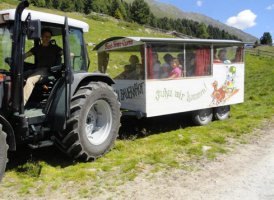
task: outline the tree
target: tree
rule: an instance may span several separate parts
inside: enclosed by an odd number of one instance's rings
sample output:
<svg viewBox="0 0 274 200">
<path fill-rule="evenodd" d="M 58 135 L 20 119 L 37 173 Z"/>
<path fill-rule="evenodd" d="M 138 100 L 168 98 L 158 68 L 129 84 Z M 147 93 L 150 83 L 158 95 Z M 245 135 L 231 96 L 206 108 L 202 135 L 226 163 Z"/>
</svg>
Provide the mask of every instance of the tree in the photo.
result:
<svg viewBox="0 0 274 200">
<path fill-rule="evenodd" d="M 92 0 L 85 0 L 84 3 L 84 12 L 85 14 L 89 14 L 92 10 Z"/>
<path fill-rule="evenodd" d="M 115 14 L 114 12 L 114 17 L 117 19 L 123 19 L 123 16 L 119 9 L 116 9 Z"/>
<path fill-rule="evenodd" d="M 207 27 L 204 23 L 200 23 L 197 28 L 197 36 L 200 38 L 204 38 L 205 39 L 209 38 L 209 35 L 207 31 Z"/>
<path fill-rule="evenodd" d="M 272 45 L 272 37 L 270 33 L 268 32 L 264 32 L 263 36 L 260 38 L 260 40 L 261 44 L 270 45 Z"/>
<path fill-rule="evenodd" d="M 72 1 L 74 5 L 73 11 L 80 12 L 81 14 L 84 10 L 84 2 L 85 4 L 84 0 L 76 0 Z"/>
<path fill-rule="evenodd" d="M 59 0 L 52 0 L 52 4 L 53 8 L 58 9 L 59 9 L 60 5 L 60 4 Z"/>
<path fill-rule="evenodd" d="M 148 4 L 143 0 L 134 0 L 130 7 L 131 15 L 132 20 L 140 24 L 148 24 L 150 20 L 150 9 Z"/>
<path fill-rule="evenodd" d="M 111 16 L 115 16 L 115 13 L 117 13 L 119 9 L 121 2 L 118 0 L 113 0 L 111 4 L 110 11 Z"/>
<path fill-rule="evenodd" d="M 106 0 L 92 0 L 91 3 L 91 10 L 98 13 L 110 14 L 111 15 L 109 12 L 110 3 Z"/>
<path fill-rule="evenodd" d="M 45 3 L 47 8 L 52 8 L 53 7 L 53 3 L 52 0 L 47 0 Z"/>
<path fill-rule="evenodd" d="M 73 6 L 71 1 L 63 0 L 62 2 L 61 0 L 60 8 L 62 11 L 69 12 L 73 10 Z"/>
</svg>

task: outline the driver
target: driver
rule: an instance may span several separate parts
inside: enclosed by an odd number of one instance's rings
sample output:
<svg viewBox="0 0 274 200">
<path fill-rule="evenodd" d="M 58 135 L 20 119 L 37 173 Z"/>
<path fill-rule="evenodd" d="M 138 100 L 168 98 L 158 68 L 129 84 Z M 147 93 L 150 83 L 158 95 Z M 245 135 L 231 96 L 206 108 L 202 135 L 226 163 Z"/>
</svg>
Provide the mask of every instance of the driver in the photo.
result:
<svg viewBox="0 0 274 200">
<path fill-rule="evenodd" d="M 25 55 L 25 59 L 33 55 L 35 58 L 36 69 L 34 71 L 28 78 L 24 87 L 24 104 L 25 106 L 29 98 L 30 97 L 34 87 L 37 82 L 42 79 L 43 76 L 48 76 L 50 67 L 60 64 L 61 62 L 62 49 L 58 46 L 54 44 L 51 43 L 52 31 L 48 28 L 44 28 L 41 32 L 41 44 L 38 46 L 34 47 L 28 51 Z"/>
</svg>

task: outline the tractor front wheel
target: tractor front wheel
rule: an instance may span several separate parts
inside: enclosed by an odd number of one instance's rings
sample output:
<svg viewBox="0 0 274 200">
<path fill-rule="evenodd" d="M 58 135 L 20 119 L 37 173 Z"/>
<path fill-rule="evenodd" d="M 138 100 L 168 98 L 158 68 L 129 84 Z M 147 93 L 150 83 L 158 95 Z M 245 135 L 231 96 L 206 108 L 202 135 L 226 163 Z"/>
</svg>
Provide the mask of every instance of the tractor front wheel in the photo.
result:
<svg viewBox="0 0 274 200">
<path fill-rule="evenodd" d="M 8 147 L 6 140 L 6 133 L 2 131 L 2 126 L 0 123 L 0 181 L 2 180 L 6 167 L 6 165 L 8 161 L 7 155 Z"/>
</svg>

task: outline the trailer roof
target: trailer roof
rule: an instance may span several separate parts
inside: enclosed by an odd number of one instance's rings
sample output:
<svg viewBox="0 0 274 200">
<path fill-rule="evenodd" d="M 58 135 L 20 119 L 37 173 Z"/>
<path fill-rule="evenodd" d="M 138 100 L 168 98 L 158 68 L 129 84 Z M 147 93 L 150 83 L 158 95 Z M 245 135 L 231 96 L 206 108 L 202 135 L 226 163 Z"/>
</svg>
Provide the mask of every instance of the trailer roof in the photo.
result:
<svg viewBox="0 0 274 200">
<path fill-rule="evenodd" d="M 50 23 L 54 24 L 58 24 L 63 25 L 64 23 L 65 17 L 63 16 L 52 14 L 37 11 L 29 10 L 24 10 L 22 16 L 22 20 L 24 21 L 29 13 L 31 13 L 31 16 L 32 20 L 39 20 L 42 22 Z M 82 21 L 70 18 L 68 18 L 68 25 L 72 27 L 79 28 L 83 30 L 83 32 L 88 32 L 89 28 L 89 25 L 86 23 Z M 15 9 L 11 9 L 7 10 L 2 10 L 0 11 L 0 15 L 5 15 L 5 19 L 8 20 L 14 20 L 15 18 Z"/>
<path fill-rule="evenodd" d="M 170 44 L 183 44 L 187 43 L 196 44 L 212 44 L 229 45 L 227 44 L 234 45 L 244 45 L 244 43 L 240 41 L 234 40 L 226 40 L 206 39 L 192 39 L 172 38 L 163 38 L 143 37 L 111 37 L 101 42 L 97 45 L 95 46 L 94 50 L 100 51 L 104 51 L 118 49 L 127 47 L 131 46 L 140 45 L 146 43 L 160 43 L 165 44 L 163 43 Z"/>
</svg>

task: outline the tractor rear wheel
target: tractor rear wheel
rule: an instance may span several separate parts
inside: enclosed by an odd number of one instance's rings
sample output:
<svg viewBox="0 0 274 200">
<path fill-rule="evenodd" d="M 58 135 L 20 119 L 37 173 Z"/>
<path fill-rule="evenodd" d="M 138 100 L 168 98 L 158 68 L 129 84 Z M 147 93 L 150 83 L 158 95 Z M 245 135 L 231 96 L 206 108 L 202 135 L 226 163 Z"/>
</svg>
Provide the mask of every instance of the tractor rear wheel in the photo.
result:
<svg viewBox="0 0 274 200">
<path fill-rule="evenodd" d="M 6 134 L 3 130 L 2 132 L 2 126 L 0 123 L 0 181 L 2 180 L 6 167 L 6 165 L 8 161 L 7 155 L 8 147 L 6 140 Z"/>
<path fill-rule="evenodd" d="M 120 105 L 116 94 L 110 86 L 102 82 L 92 82 L 87 85 L 81 87 L 72 98 L 70 111 L 71 115 L 67 122 L 67 128 L 61 135 L 60 141 L 63 149 L 70 157 L 86 161 L 100 157 L 111 149 L 118 135 L 121 114 L 120 109 Z"/>
</svg>

